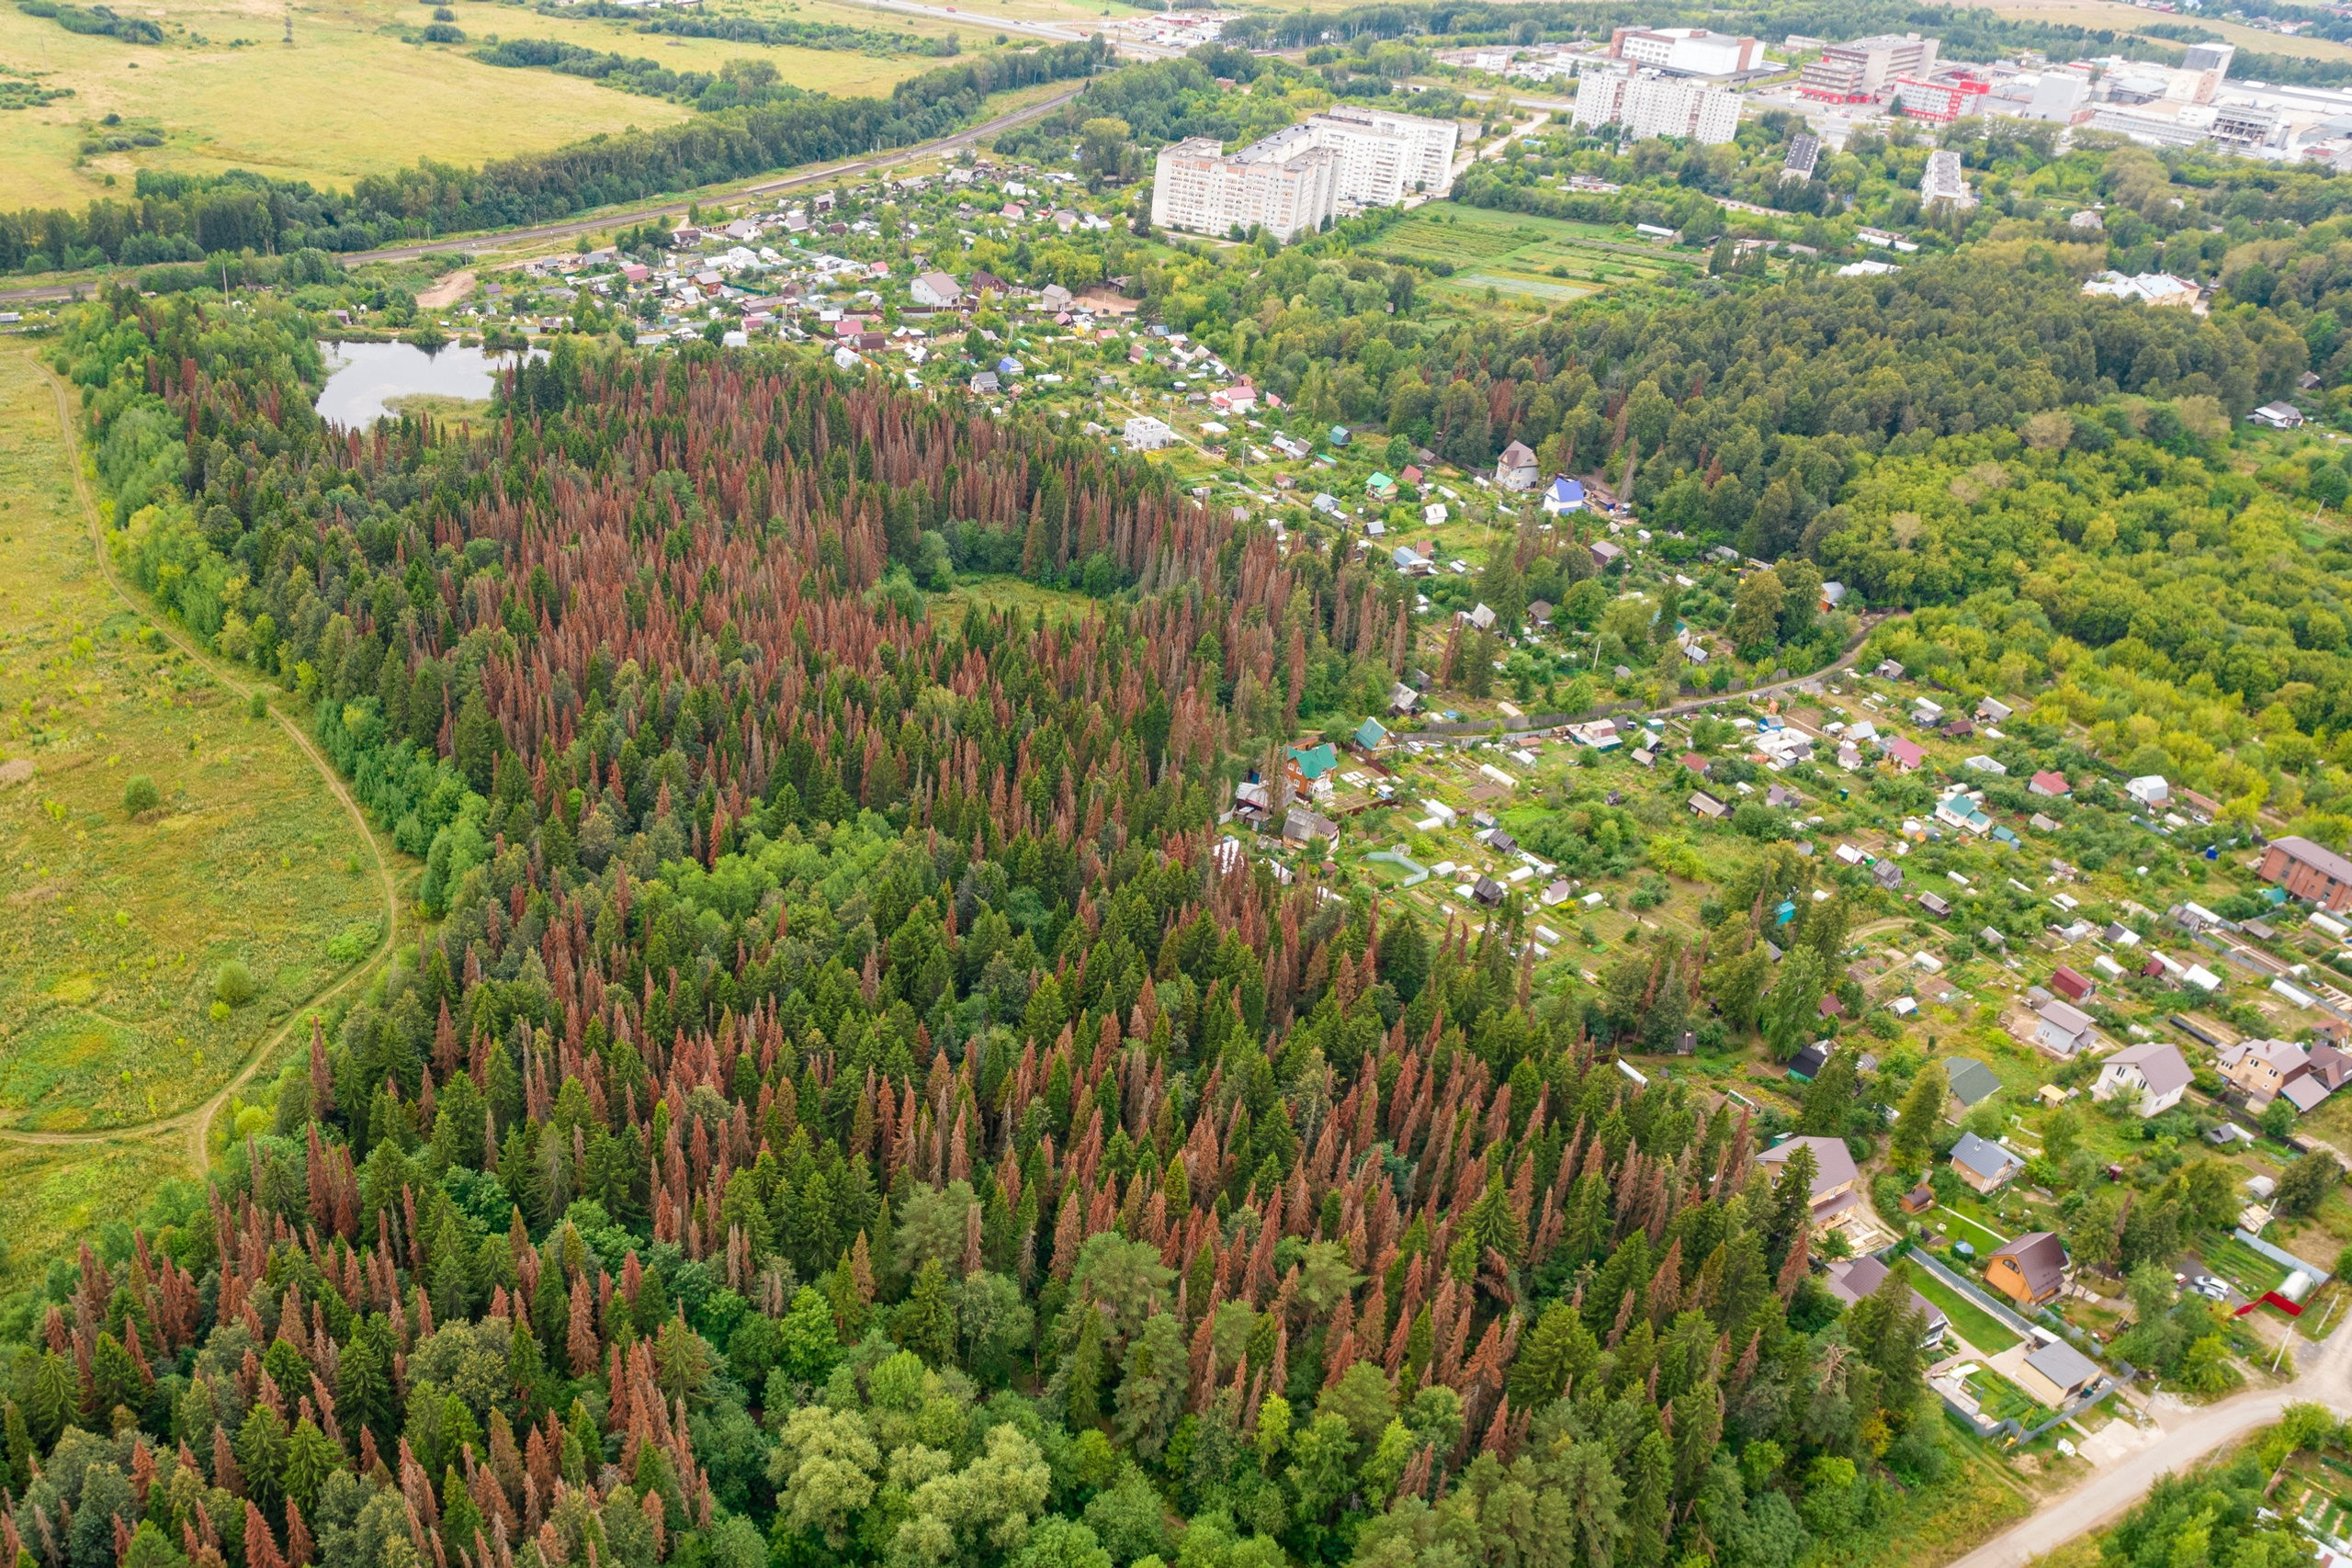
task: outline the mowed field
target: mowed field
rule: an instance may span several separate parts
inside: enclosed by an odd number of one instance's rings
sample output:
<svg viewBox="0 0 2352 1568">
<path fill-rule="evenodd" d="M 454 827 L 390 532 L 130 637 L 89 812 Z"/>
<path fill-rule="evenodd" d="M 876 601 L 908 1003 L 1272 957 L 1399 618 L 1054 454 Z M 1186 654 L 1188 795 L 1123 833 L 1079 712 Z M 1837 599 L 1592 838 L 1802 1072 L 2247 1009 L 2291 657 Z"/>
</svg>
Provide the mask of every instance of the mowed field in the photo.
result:
<svg viewBox="0 0 2352 1568">
<path fill-rule="evenodd" d="M 171 1118 L 214 1095 L 322 989 L 376 953 L 384 936 L 384 889 L 362 832 L 308 757 L 271 717 L 249 717 L 245 705 L 116 597 L 97 570 L 59 432 L 51 388 L 18 349 L 0 354 L 0 1131 L 68 1133 L 131 1126 Z M 257 993 L 241 1007 L 216 1007 L 218 974 L 232 960 L 245 965 Z M 140 773 L 154 782 L 161 804 L 134 819 L 124 811 L 125 783 Z"/>
<path fill-rule="evenodd" d="M 0 113 L 0 209 L 73 205 L 107 194 L 127 197 L 140 167 L 211 173 L 235 167 L 331 186 L 428 158 L 460 164 L 688 118 L 691 109 L 548 71 L 496 68 L 469 58 L 469 50 L 495 36 L 545 38 L 657 61 L 672 69 L 717 71 L 729 58 L 763 58 L 796 86 L 852 96 L 880 93 L 941 61 L 924 57 L 802 49 L 639 34 L 625 21 L 543 16 L 526 8 L 451 2 L 466 43 L 424 46 L 403 37 L 431 20 L 431 6 L 379 0 L 298 0 L 292 7 L 294 43 L 282 42 L 287 9 L 273 0 L 119 0 L 119 13 L 155 20 L 166 32 L 161 47 L 70 33 L 52 21 L 0 6 L 0 62 L 74 94 L 43 107 Z M 988 44 L 984 30 L 833 0 L 741 0 L 725 10 L 775 21 L 822 22 L 926 35 L 958 34 L 969 47 Z M 104 141 L 145 132 L 161 137 L 161 145 L 106 151 Z"/>
<path fill-rule="evenodd" d="M 1368 254 L 1409 263 L 1449 262 L 1455 269 L 1452 276 L 1430 285 L 1439 295 L 1480 299 L 1490 287 L 1502 298 L 1517 298 L 1549 307 L 1597 293 L 1614 283 L 1646 280 L 1663 274 L 1690 271 L 1693 262 L 1633 241 L 1630 231 L 1448 203 L 1431 203 L 1418 209 L 1362 248 Z"/>
<path fill-rule="evenodd" d="M 2293 37 L 2233 23 L 2211 12 L 2172 16 L 2152 13 L 2117 0 L 1958 0 L 1961 5 L 1985 6 L 2002 17 L 2124 33 L 2162 22 L 2191 26 L 2219 34 L 2244 51 L 2279 55 L 2352 62 L 2352 46 L 2324 39 Z"/>
</svg>

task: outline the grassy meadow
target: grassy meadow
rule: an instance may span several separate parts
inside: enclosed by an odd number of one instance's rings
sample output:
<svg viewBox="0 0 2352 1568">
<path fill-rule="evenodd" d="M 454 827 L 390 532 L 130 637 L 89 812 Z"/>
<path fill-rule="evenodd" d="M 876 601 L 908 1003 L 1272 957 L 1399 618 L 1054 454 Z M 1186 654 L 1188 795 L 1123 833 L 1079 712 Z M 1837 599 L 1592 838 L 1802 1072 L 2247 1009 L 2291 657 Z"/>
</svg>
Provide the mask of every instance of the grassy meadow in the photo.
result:
<svg viewBox="0 0 2352 1568">
<path fill-rule="evenodd" d="M 1629 230 L 1447 203 L 1432 203 L 1418 209 L 1363 248 L 1368 253 L 1394 262 L 1424 265 L 1440 260 L 1453 265 L 1453 274 L 1429 285 L 1435 294 L 1469 302 L 1482 299 L 1490 288 L 1499 299 L 1521 299 L 1546 310 L 1601 292 L 1614 283 L 1646 281 L 1668 273 L 1691 270 L 1689 256 L 1675 257 L 1638 243 Z"/>
<path fill-rule="evenodd" d="M 95 567 L 48 383 L 22 354 L 0 355 L 0 898 L 10 917 L 0 930 L 0 1130 L 68 1132 L 136 1125 L 188 1110 L 217 1092 L 304 1001 L 375 951 L 382 937 L 382 886 L 358 829 L 306 755 L 272 719 L 250 716 L 244 705 L 117 599 Z M 221 1006 L 220 970 L 233 961 L 250 976 L 250 999 Z M 125 811 L 126 784 L 137 774 L 153 780 L 158 804 L 134 818 Z"/>
<path fill-rule="evenodd" d="M 446 45 L 406 41 L 431 18 L 431 6 L 382 0 L 300 0 L 290 8 L 294 43 L 282 41 L 288 10 L 266 0 L 124 0 L 121 14 L 156 20 L 166 35 L 160 48 L 70 33 L 52 21 L 0 6 L 0 60 L 74 96 L 0 116 L 0 134 L 12 154 L 0 162 L 0 209 L 76 204 L 107 194 L 127 196 L 139 168 L 212 173 L 234 167 L 334 186 L 425 158 L 464 164 L 687 118 L 690 109 L 549 71 L 495 68 L 469 58 L 471 48 L 496 36 L 546 38 L 658 61 L 674 70 L 716 70 L 729 58 L 765 58 L 793 85 L 847 95 L 878 94 L 939 61 L 636 34 L 625 21 L 549 17 L 515 6 L 451 4 L 468 41 Z M 957 31 L 973 46 L 989 41 L 979 28 L 830 0 L 769 0 L 729 8 L 760 17 L 938 34 Z M 161 144 L 106 150 L 105 142 L 158 136 Z"/>
<path fill-rule="evenodd" d="M 1963 5 L 1985 5 L 1998 16 L 2050 24 L 2130 33 L 2152 20 L 2144 9 L 2118 0 L 1959 0 Z M 2352 46 L 2315 37 L 2293 37 L 2230 21 L 2216 14 L 2201 14 L 2177 18 L 2220 35 L 2245 51 L 2287 56 L 2335 60 L 2352 60 Z M 2154 21 L 2177 19 L 2160 16 Z"/>
<path fill-rule="evenodd" d="M 184 1138 L 162 1132 L 131 1134 L 100 1143 L 35 1147 L 0 1141 L 0 1291 L 39 1282 L 51 1258 L 68 1258 L 78 1238 L 101 1226 L 137 1219 L 164 1182 L 193 1179 Z"/>
<path fill-rule="evenodd" d="M 953 592 L 933 598 L 928 608 L 931 615 L 960 626 L 965 616 L 977 610 L 993 613 L 1013 608 L 1025 616 L 1043 613 L 1051 622 L 1083 618 L 1095 605 L 1083 592 L 1042 587 L 1017 577 L 1000 575 L 960 576 Z"/>
</svg>

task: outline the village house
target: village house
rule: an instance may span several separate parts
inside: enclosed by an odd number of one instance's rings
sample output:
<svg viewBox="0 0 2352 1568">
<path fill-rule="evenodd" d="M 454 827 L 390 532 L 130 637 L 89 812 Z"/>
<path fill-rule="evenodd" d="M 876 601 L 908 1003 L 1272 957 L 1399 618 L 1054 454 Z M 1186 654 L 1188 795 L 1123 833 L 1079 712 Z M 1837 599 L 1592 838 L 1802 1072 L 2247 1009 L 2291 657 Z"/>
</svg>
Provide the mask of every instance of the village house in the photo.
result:
<svg viewBox="0 0 2352 1568">
<path fill-rule="evenodd" d="M 910 287 L 910 296 L 916 304 L 936 309 L 953 309 L 959 303 L 963 293 L 962 288 L 954 277 L 943 272 L 932 271 L 918 276 Z"/>
<path fill-rule="evenodd" d="M 1758 1157 L 1759 1163 L 1777 1169 L 1802 1147 L 1811 1150 L 1815 1167 L 1810 1192 L 1811 1219 L 1816 1228 L 1842 1228 L 1861 1207 L 1861 1194 L 1857 1190 L 1860 1175 L 1844 1139 L 1824 1136 L 1797 1136 L 1762 1152 Z"/>
<path fill-rule="evenodd" d="M 1876 1292 L 1891 1270 L 1878 1257 L 1834 1260 L 1830 1265 L 1826 1283 L 1829 1292 L 1849 1306 Z M 1940 1346 L 1951 1326 L 1946 1314 L 1915 1289 L 1911 1293 L 1911 1307 L 1920 1314 L 1926 1327 L 1919 1344 L 1924 1350 Z"/>
<path fill-rule="evenodd" d="M 1499 457 L 1495 474 L 1495 482 L 1505 491 L 1523 492 L 1534 489 L 1538 481 L 1539 472 L 1535 454 L 1522 443 L 1514 440 L 1504 450 Z"/>
<path fill-rule="evenodd" d="M 1327 741 L 1309 748 L 1289 748 L 1285 750 L 1283 763 L 1284 773 L 1295 793 L 1306 793 L 1329 777 L 1338 766 L 1338 754 L 1335 747 Z"/>
<path fill-rule="evenodd" d="M 2102 1375 L 2098 1364 L 2063 1339 L 2053 1339 L 2027 1356 L 2016 1375 L 2018 1385 L 2046 1406 L 2060 1410 L 2098 1382 Z"/>
<path fill-rule="evenodd" d="M 2166 1042 L 2146 1042 L 2131 1046 L 2107 1058 L 2092 1090 L 2093 1098 L 2102 1102 L 2125 1095 L 2136 1103 L 2138 1113 L 2144 1120 L 2177 1105 L 2191 1081 L 2191 1070 L 2177 1048 Z"/>
<path fill-rule="evenodd" d="M 2036 1306 L 2056 1297 L 2064 1286 L 2069 1261 L 2064 1245 L 2052 1232 L 2033 1232 L 2016 1238 L 1989 1255 L 1986 1261 L 1986 1281 L 2022 1306 Z"/>
<path fill-rule="evenodd" d="M 2223 1078 L 2246 1096 L 2250 1104 L 2266 1104 L 2283 1091 L 2289 1084 L 2310 1073 L 2309 1055 L 2298 1044 L 2278 1039 L 2254 1039 L 2223 1049 L 2216 1055 L 2216 1064 Z"/>
<path fill-rule="evenodd" d="M 1951 1153 L 1950 1167 L 1962 1181 L 1982 1195 L 1998 1190 L 2024 1168 L 2024 1160 L 2013 1151 L 1968 1131 L 1963 1133 Z"/>
<path fill-rule="evenodd" d="M 2093 1021 L 2085 1013 L 2069 1003 L 2053 998 L 2036 1009 L 2035 1043 L 2064 1059 L 2070 1059 L 2080 1052 L 2094 1046 L 2097 1041 Z"/>
<path fill-rule="evenodd" d="M 1971 1109 L 1999 1091 L 2001 1085 L 1997 1076 L 1982 1061 L 1972 1058 L 1955 1057 L 1947 1062 L 1948 1117 L 1957 1122 Z"/>
<path fill-rule="evenodd" d="M 2266 850 L 2259 872 L 2263 878 L 2284 888 L 2290 896 L 2312 902 L 2330 912 L 2340 912 L 2352 906 L 2352 861 L 2306 838 L 2291 835 L 2272 840 Z"/>
</svg>

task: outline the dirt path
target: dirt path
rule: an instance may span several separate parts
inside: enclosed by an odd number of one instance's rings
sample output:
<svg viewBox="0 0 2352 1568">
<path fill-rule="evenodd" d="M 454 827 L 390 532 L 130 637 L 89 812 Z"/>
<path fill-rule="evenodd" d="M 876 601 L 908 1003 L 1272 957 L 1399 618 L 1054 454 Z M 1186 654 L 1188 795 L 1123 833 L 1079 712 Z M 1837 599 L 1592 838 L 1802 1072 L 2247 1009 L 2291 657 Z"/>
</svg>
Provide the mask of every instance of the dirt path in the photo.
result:
<svg viewBox="0 0 2352 1568">
<path fill-rule="evenodd" d="M 100 1144 L 158 1132 L 185 1132 L 188 1162 L 200 1179 L 209 1167 L 207 1139 L 210 1122 L 231 1097 L 249 1082 L 317 1009 L 362 980 L 391 953 L 400 928 L 397 882 L 384 848 L 334 767 L 300 727 L 271 701 L 270 714 L 313 764 L 329 789 L 347 811 L 374 858 L 385 901 L 385 936 L 374 953 L 297 1006 L 284 1023 L 254 1047 L 228 1083 L 203 1105 L 168 1116 L 88 1133 L 0 1132 L 0 1142 L 45 1146 Z M 267 702 L 277 695 L 273 688 L 249 682 L 199 646 L 178 626 L 141 602 L 118 576 L 104 537 L 99 511 L 84 470 L 67 385 L 29 352 L 26 357 L 50 384 L 76 494 L 88 524 L 89 536 L 99 572 L 116 595 L 237 697 L 245 698 L 259 691 Z"/>
<path fill-rule="evenodd" d="M 476 275 L 472 269 L 463 269 L 447 276 L 429 288 L 419 293 L 416 298 L 417 306 L 426 309 L 442 309 L 455 304 L 468 297 L 475 284 Z"/>
</svg>

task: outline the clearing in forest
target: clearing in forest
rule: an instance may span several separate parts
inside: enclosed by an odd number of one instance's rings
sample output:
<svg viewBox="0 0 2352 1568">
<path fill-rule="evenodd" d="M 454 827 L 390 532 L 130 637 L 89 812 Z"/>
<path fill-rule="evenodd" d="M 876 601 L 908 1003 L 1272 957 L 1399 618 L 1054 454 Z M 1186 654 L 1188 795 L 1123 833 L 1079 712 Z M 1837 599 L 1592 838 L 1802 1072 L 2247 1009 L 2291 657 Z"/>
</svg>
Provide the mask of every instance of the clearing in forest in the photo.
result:
<svg viewBox="0 0 2352 1568">
<path fill-rule="evenodd" d="M 380 946 L 385 909 L 376 863 L 356 824 L 311 759 L 271 716 L 251 716 L 248 706 L 117 596 L 99 571 L 61 434 L 51 384 L 21 352 L 0 355 L 0 896 L 9 917 L 0 927 L 0 1132 L 72 1133 L 138 1126 L 185 1112 L 219 1092 L 297 1009 Z"/>
</svg>

